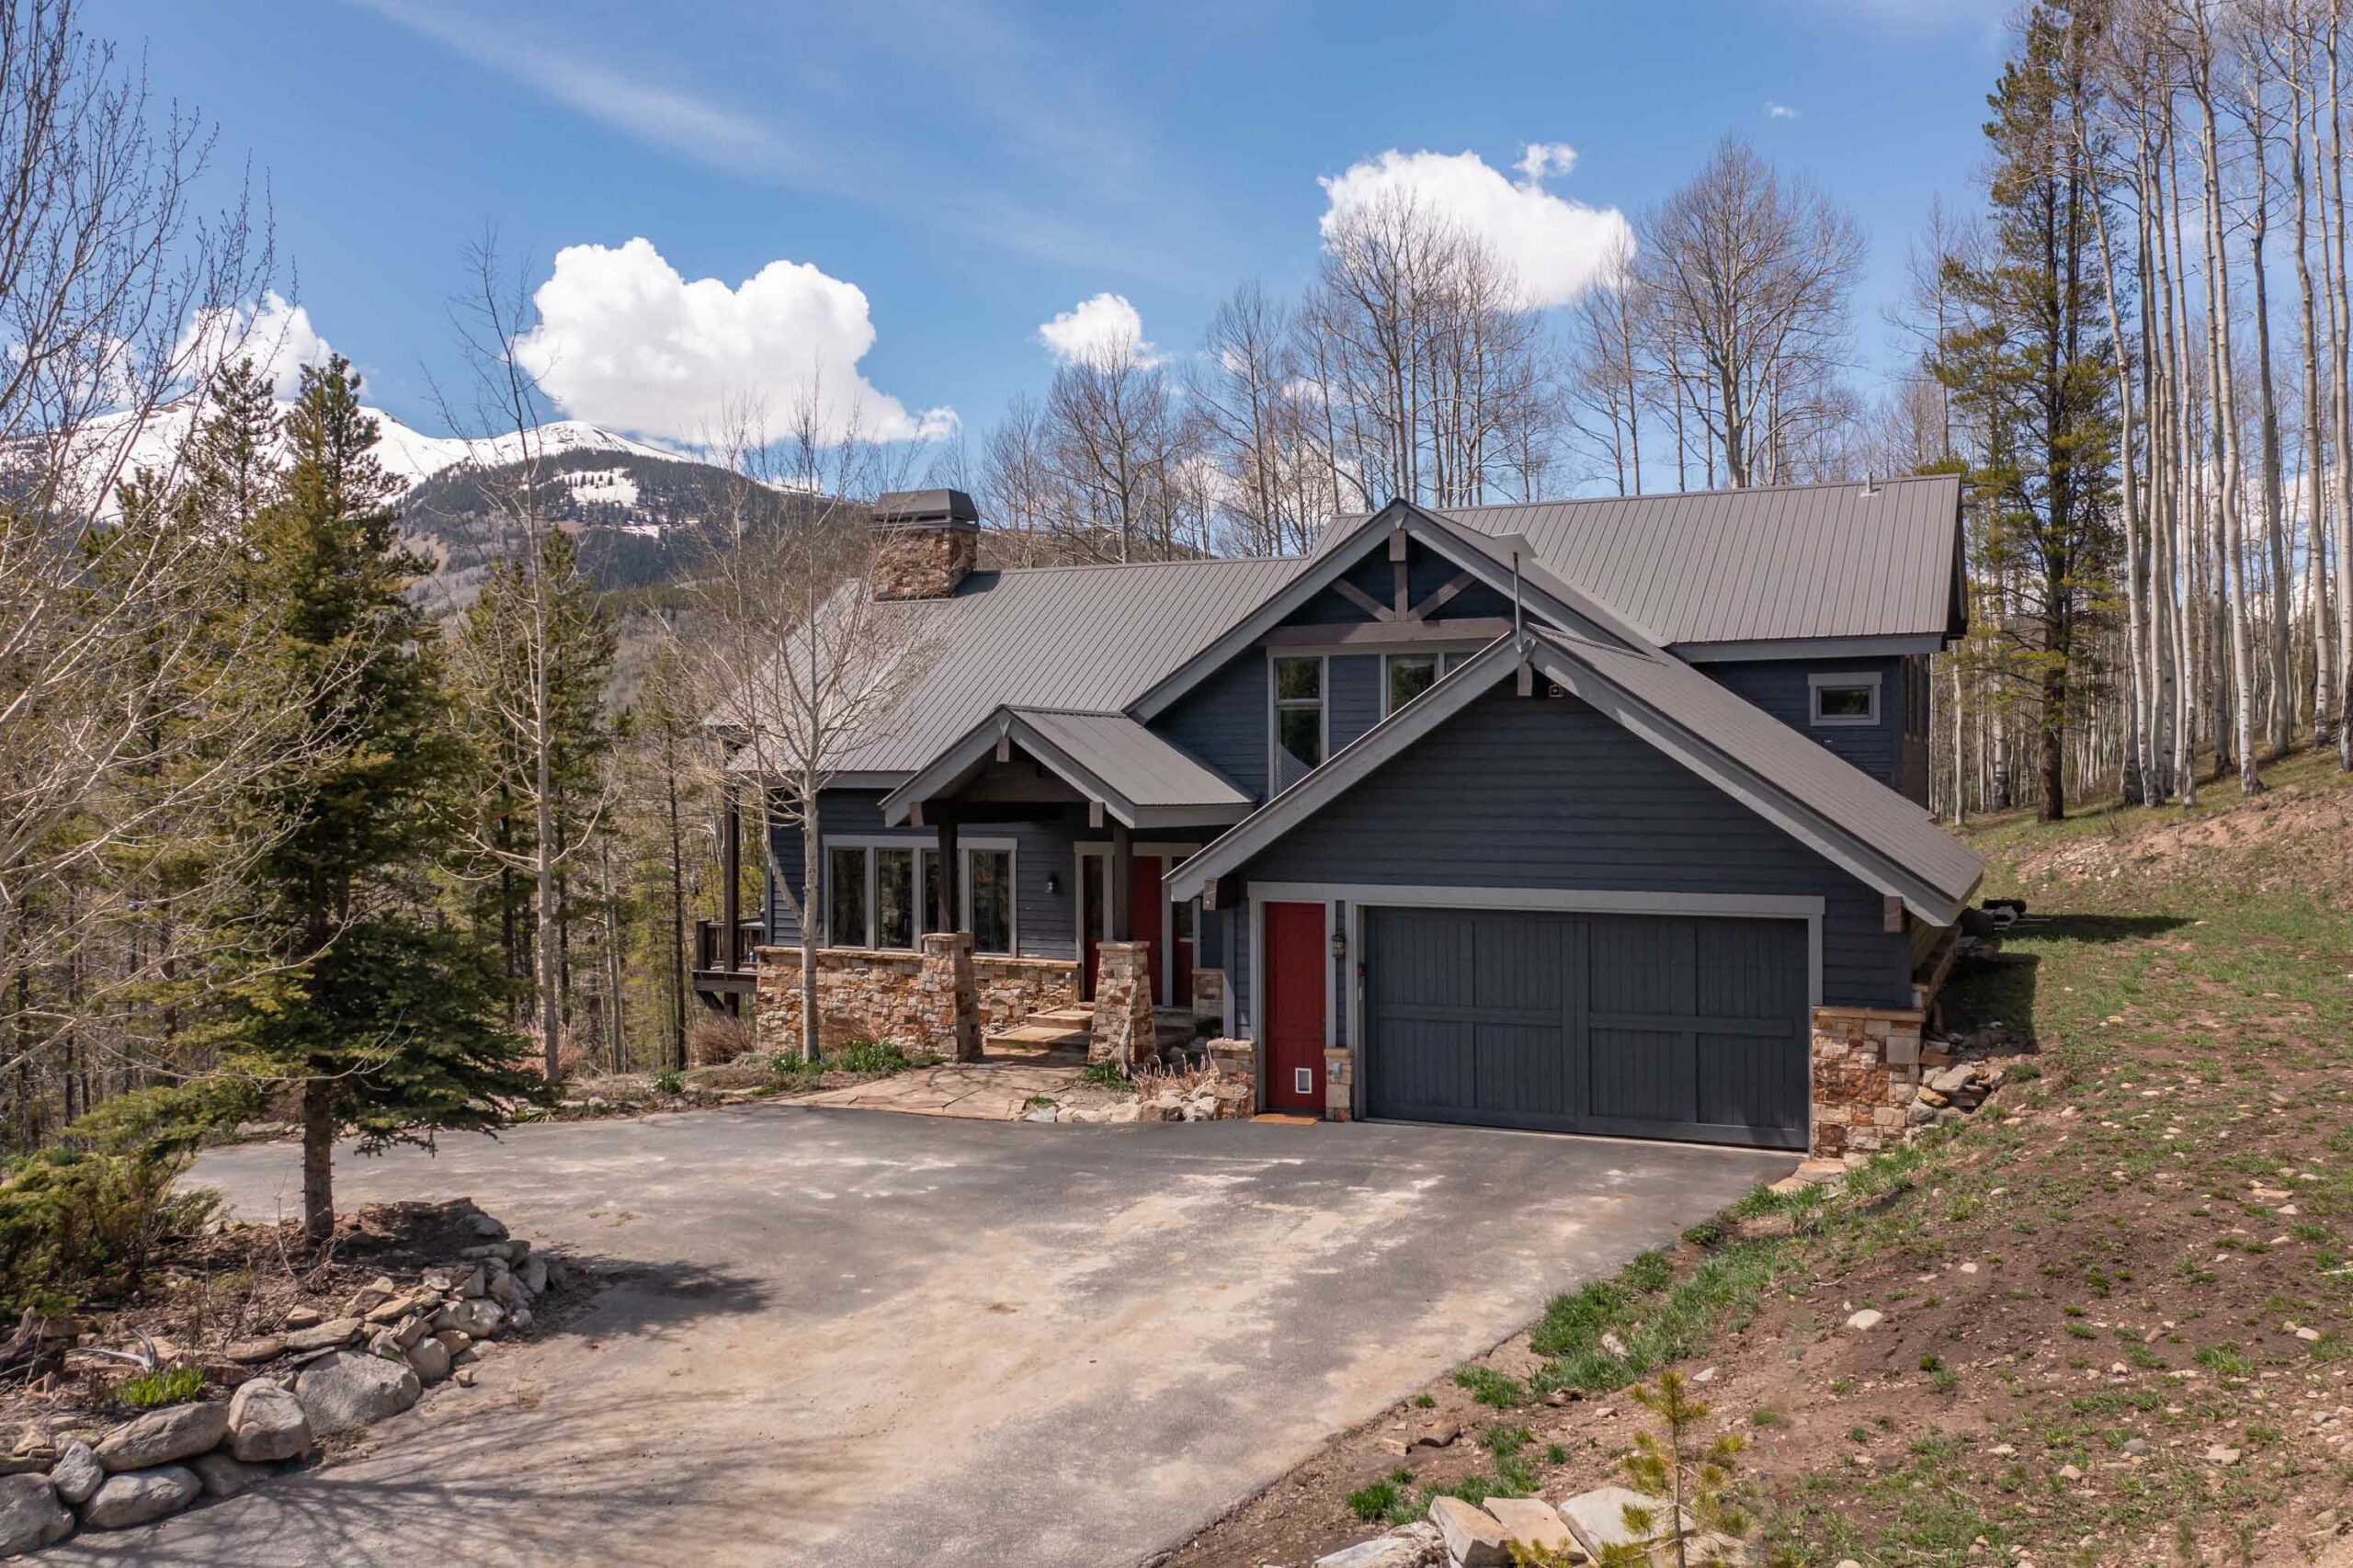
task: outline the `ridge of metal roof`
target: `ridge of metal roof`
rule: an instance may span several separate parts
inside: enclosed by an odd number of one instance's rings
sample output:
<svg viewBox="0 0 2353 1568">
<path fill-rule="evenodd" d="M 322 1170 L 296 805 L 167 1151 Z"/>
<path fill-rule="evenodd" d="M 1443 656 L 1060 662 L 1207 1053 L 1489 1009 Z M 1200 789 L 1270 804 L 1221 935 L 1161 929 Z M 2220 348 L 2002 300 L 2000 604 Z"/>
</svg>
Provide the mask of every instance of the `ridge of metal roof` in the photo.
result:
<svg viewBox="0 0 2353 1568">
<path fill-rule="evenodd" d="M 1087 799 L 1101 802 L 1109 813 L 1131 828 L 1194 822 L 1231 822 L 1249 813 L 1254 801 L 1231 782 L 1122 712 L 1001 705 L 931 758 L 880 802 L 885 824 L 898 826 L 923 802 L 957 789 L 994 756 L 1000 740 L 1017 744 Z"/>
</svg>

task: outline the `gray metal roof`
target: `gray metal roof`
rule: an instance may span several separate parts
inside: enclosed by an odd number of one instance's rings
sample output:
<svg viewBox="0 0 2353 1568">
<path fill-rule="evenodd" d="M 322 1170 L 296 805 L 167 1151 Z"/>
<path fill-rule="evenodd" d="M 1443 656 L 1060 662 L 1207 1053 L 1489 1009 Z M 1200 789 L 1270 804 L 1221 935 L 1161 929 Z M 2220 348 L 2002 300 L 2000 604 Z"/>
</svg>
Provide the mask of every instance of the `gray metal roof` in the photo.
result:
<svg viewBox="0 0 2353 1568">
<path fill-rule="evenodd" d="M 1120 710 L 1246 614 L 1308 563 L 1295 557 L 976 572 L 948 600 L 904 602 L 919 615 L 929 671 L 880 733 L 842 761 L 847 773 L 906 774 L 923 767 L 999 706 L 1111 713 Z"/>
<path fill-rule="evenodd" d="M 1440 516 L 1490 536 L 1524 536 L 1542 564 L 1617 612 L 1660 645 L 1933 634 L 1957 631 L 1954 601 L 1960 487 L 1957 475 L 1881 480 L 1875 485 L 1831 484 L 1600 498 L 1447 509 Z M 1319 541 L 1319 551 L 1346 538 L 1361 517 L 1336 518 Z"/>
<path fill-rule="evenodd" d="M 1125 714 L 1021 708 L 1011 710 L 1044 740 L 1086 770 L 1108 789 L 1138 807 L 1252 806 L 1252 800 L 1228 781 Z"/>
</svg>

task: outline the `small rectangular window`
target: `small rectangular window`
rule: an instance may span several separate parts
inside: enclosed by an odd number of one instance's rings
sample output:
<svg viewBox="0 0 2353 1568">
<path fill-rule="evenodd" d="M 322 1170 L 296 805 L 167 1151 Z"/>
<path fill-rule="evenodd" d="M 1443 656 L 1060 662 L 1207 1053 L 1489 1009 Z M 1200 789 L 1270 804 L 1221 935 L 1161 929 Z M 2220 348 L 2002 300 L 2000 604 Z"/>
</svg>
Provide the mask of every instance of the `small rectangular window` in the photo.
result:
<svg viewBox="0 0 2353 1568">
<path fill-rule="evenodd" d="M 827 866 L 828 884 L 826 899 L 829 915 L 827 928 L 829 945 L 840 948 L 863 948 L 869 944 L 867 883 L 868 854 L 867 849 L 836 847 L 830 851 Z"/>
<path fill-rule="evenodd" d="M 973 849 L 966 858 L 967 885 L 966 892 L 975 953 L 1010 954 L 1013 942 L 1013 856 L 1009 851 Z"/>
<path fill-rule="evenodd" d="M 1431 687 L 1438 679 L 1438 661 L 1437 655 L 1415 655 L 1392 654 L 1387 656 L 1385 702 L 1384 713 L 1392 713 Z"/>
<path fill-rule="evenodd" d="M 1870 725 L 1879 722 L 1880 680 L 1877 676 L 1813 676 L 1810 681 L 1812 699 L 1811 721 L 1816 726 Z"/>
</svg>

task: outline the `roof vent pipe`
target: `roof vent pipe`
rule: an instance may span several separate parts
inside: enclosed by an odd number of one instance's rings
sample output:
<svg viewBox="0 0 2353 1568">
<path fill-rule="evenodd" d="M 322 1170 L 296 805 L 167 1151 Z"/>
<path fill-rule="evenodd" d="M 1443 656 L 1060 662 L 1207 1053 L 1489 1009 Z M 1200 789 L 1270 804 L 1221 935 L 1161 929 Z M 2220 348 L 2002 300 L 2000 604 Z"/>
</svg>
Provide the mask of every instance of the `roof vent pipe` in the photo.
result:
<svg viewBox="0 0 2353 1568">
<path fill-rule="evenodd" d="M 1874 475 L 1867 470 L 1861 492 L 1863 497 L 1868 498 L 1873 497 L 1879 493 Z"/>
</svg>

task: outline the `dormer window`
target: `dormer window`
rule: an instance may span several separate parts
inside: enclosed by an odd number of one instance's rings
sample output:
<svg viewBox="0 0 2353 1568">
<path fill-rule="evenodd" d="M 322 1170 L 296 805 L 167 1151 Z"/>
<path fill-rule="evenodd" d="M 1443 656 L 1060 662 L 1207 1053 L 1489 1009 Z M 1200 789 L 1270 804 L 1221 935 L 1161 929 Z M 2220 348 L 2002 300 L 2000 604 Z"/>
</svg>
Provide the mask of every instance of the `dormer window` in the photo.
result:
<svg viewBox="0 0 2353 1568">
<path fill-rule="evenodd" d="M 1816 727 L 1870 726 L 1880 722 L 1880 676 L 1876 674 L 1859 675 L 1817 674 L 1809 676 L 1811 694 L 1811 723 Z"/>
</svg>

